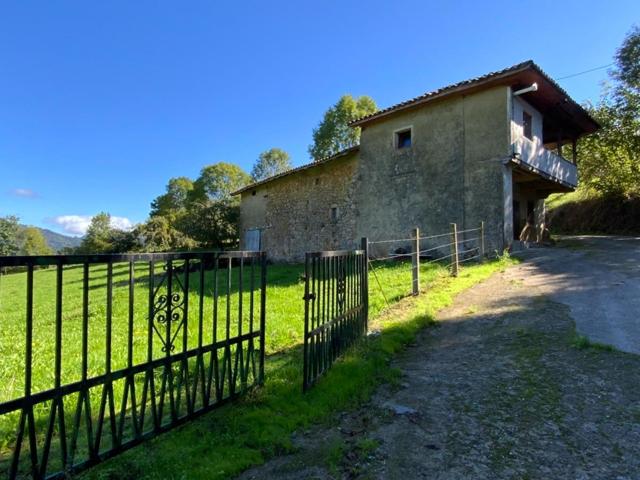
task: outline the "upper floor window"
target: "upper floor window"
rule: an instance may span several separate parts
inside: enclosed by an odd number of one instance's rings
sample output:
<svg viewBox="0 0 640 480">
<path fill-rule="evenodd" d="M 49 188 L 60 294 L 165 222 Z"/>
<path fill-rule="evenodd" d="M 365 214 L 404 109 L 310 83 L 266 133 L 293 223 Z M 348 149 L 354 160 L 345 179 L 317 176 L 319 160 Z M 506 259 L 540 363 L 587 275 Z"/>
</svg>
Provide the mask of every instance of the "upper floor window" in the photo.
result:
<svg viewBox="0 0 640 480">
<path fill-rule="evenodd" d="M 395 145 L 397 149 L 409 148 L 412 144 L 412 132 L 411 128 L 406 129 L 395 132 Z"/>
<path fill-rule="evenodd" d="M 523 135 L 530 140 L 533 140 L 532 127 L 532 117 L 530 114 L 525 111 L 523 111 Z"/>
</svg>

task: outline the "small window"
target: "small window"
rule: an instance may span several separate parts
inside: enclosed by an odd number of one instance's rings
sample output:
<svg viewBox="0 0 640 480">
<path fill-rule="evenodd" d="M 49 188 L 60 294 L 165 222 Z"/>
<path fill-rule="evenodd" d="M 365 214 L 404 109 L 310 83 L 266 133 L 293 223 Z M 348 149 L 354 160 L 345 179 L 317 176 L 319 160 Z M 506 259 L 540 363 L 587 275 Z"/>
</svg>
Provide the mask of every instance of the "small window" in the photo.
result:
<svg viewBox="0 0 640 480">
<path fill-rule="evenodd" d="M 411 147 L 412 143 L 412 133 L 411 129 L 407 129 L 395 133 L 396 137 L 396 148 L 401 149 L 407 148 Z"/>
<path fill-rule="evenodd" d="M 315 178 L 315 182 L 314 180 L 315 185 L 319 185 L 320 183 L 320 178 Z"/>
<path fill-rule="evenodd" d="M 336 221 L 338 220 L 338 208 L 336 207 L 331 207 L 331 220 L 335 222 Z"/>
<path fill-rule="evenodd" d="M 525 112 L 523 112 L 523 132 L 524 136 L 530 140 L 533 140 L 532 129 L 532 117 L 529 113 Z"/>
<path fill-rule="evenodd" d="M 252 192 L 252 196 L 255 196 L 257 192 L 258 191 L 254 190 Z"/>
</svg>

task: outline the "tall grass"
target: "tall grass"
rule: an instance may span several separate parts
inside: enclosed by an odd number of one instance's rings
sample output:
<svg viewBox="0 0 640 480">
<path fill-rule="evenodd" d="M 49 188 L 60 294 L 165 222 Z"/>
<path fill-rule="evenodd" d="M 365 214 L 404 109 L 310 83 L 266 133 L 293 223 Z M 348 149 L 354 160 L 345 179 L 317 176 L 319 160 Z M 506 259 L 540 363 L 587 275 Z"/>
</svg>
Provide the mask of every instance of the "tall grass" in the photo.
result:
<svg viewBox="0 0 640 480">
<path fill-rule="evenodd" d="M 267 383 L 276 382 L 283 372 L 278 368 L 285 368 L 288 381 L 298 382 L 298 371 L 302 364 L 298 347 L 303 339 L 304 311 L 304 283 L 302 279 L 303 267 L 299 265 L 274 265 L 267 268 L 266 353 L 272 355 L 267 361 Z M 20 397 L 24 392 L 26 291 L 27 277 L 25 272 L 0 276 L 0 402 Z M 54 387 L 56 297 L 56 269 L 42 269 L 34 271 L 33 324 L 33 393 Z M 83 270 L 81 266 L 70 266 L 63 269 L 62 310 L 62 349 L 61 384 L 70 383 L 81 379 L 83 291 Z M 89 270 L 89 292 L 88 301 L 89 324 L 87 365 L 89 378 L 105 373 L 107 300 L 106 265 L 92 265 Z M 411 292 L 411 264 L 404 262 L 378 263 L 370 275 L 370 317 L 377 317 L 385 308 Z M 113 279 L 111 370 L 127 367 L 127 341 L 129 333 L 129 277 L 128 264 L 114 266 Z M 211 272 L 206 272 L 204 284 L 200 286 L 200 276 L 198 271 L 189 274 L 189 313 L 186 328 L 188 349 L 198 344 L 199 291 L 205 291 L 202 314 L 204 343 L 211 342 L 212 330 L 214 280 Z M 141 263 L 134 266 L 133 365 L 147 361 L 149 282 L 147 264 Z M 15 436 L 18 413 L 0 418 L 0 464 L 6 465 Z M 422 289 L 448 278 L 447 268 L 432 264 L 421 267 Z M 238 277 L 236 272 L 232 279 L 230 292 L 232 336 L 237 330 Z M 244 305 L 243 330 L 248 329 L 249 277 L 245 272 L 243 300 Z M 47 422 L 49 405 L 45 404 L 36 410 L 36 422 L 42 426 Z M 153 358 L 164 355 L 159 336 L 153 335 Z M 225 312 L 226 292 L 223 281 L 217 287 L 220 295 L 219 311 Z M 122 399 L 122 383 L 115 383 L 114 387 L 116 406 Z M 225 326 L 222 319 L 218 324 L 219 339 Z M 75 399 L 69 397 L 70 413 Z M 91 394 L 99 396 L 99 388 Z M 286 351 L 284 357 L 275 354 Z"/>
</svg>

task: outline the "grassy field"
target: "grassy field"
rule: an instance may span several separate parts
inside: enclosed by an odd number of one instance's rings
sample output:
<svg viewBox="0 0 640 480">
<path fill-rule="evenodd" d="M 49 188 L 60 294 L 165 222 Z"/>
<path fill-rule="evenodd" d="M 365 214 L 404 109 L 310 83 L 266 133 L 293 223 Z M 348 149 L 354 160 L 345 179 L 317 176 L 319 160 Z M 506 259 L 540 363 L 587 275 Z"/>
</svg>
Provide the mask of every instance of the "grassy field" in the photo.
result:
<svg viewBox="0 0 640 480">
<path fill-rule="evenodd" d="M 400 347 L 394 336 L 384 336 L 375 355 L 352 356 L 333 372 L 307 397 L 301 397 L 301 358 L 299 346 L 302 340 L 304 303 L 302 299 L 304 284 L 300 279 L 302 270 L 301 266 L 269 266 L 267 285 L 267 358 L 265 387 L 237 405 L 224 407 L 212 415 L 140 447 L 88 474 L 116 478 L 182 478 L 185 473 L 165 475 L 166 464 L 179 461 L 171 455 L 139 470 L 132 470 L 131 461 L 146 463 L 138 456 L 153 445 L 191 444 L 194 450 L 187 453 L 191 457 L 198 454 L 199 448 L 218 452 L 201 466 L 196 463 L 186 478 L 221 478 L 289 447 L 286 435 L 301 426 L 325 417 L 328 412 L 356 401 L 369 391 L 373 381 L 388 375 L 376 354 L 384 356 Z M 24 385 L 24 326 L 26 273 L 4 275 L 0 280 L 0 316 L 3 326 L 0 338 L 0 402 L 21 396 Z M 53 387 L 55 311 L 55 269 L 37 270 L 34 275 L 34 391 Z M 62 370 L 63 384 L 80 378 L 82 293 L 82 268 L 70 267 L 64 270 Z M 104 265 L 90 268 L 88 376 L 104 373 L 105 365 L 106 272 Z M 409 263 L 387 263 L 378 266 L 370 281 L 370 317 L 377 318 L 386 306 L 409 293 L 411 280 Z M 467 267 L 460 278 L 451 280 L 445 267 L 431 265 L 422 269 L 422 287 L 431 289 L 427 296 L 430 310 L 447 301 L 455 290 L 485 277 L 503 264 L 491 264 Z M 128 269 L 124 266 L 114 268 L 112 369 L 126 366 L 128 326 Z M 136 267 L 136 281 L 134 299 L 134 364 L 146 360 L 147 337 L 148 283 L 141 265 Z M 5 461 L 15 430 L 16 418 L 0 418 L 0 440 Z M 213 287 L 211 278 L 205 278 L 203 314 L 205 326 L 213 311 L 211 292 Z M 199 309 L 191 308 L 187 333 L 189 347 L 196 346 Z M 199 275 L 193 272 L 190 277 L 190 304 L 198 305 Z M 212 421 L 223 426 L 215 435 L 211 432 L 202 433 L 202 427 Z M 237 278 L 230 292 L 231 302 L 238 303 Z M 205 344 L 211 337 L 211 328 L 205 328 Z M 155 350 L 161 356 L 161 344 L 156 339 Z M 208 437 L 198 445 L 196 439 L 202 435 Z M 245 288 L 244 301 L 248 306 L 248 293 Z M 245 332 L 248 317 L 244 314 Z"/>
</svg>

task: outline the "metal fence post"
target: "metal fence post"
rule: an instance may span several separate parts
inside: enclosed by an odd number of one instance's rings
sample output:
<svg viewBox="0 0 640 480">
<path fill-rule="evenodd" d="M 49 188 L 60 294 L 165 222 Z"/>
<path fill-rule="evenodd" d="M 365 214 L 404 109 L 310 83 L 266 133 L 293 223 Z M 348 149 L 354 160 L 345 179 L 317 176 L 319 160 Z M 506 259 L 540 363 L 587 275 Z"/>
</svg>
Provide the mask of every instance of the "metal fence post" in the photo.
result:
<svg viewBox="0 0 640 480">
<path fill-rule="evenodd" d="M 413 238 L 412 245 L 412 293 L 414 296 L 419 295 L 420 287 L 420 237 L 419 228 L 415 227 L 412 233 Z"/>
<path fill-rule="evenodd" d="M 308 358 L 309 356 L 309 310 L 309 304 L 310 296 L 309 287 L 310 265 L 310 256 L 307 252 L 305 256 L 304 278 L 305 278 L 304 296 L 303 298 L 305 302 L 304 321 L 304 331 L 305 333 L 303 347 L 303 392 L 306 392 L 309 387 L 308 381 L 310 377 L 309 372 L 310 367 Z"/>
<path fill-rule="evenodd" d="M 368 262 L 369 254 L 369 243 L 367 237 L 361 237 L 361 248 L 363 251 L 363 260 L 361 286 L 361 291 L 363 308 L 363 312 L 365 323 L 366 330 L 368 331 L 368 317 L 369 297 L 368 293 L 369 291 L 368 286 L 369 260 Z"/>
<path fill-rule="evenodd" d="M 481 220 L 480 225 L 480 260 L 483 262 L 485 259 L 485 222 Z"/>
<path fill-rule="evenodd" d="M 456 223 L 451 223 L 451 227 L 452 243 L 451 247 L 452 257 L 451 272 L 452 276 L 457 277 L 459 269 L 458 246 L 458 238 L 457 227 Z"/>
<path fill-rule="evenodd" d="M 267 253 L 261 250 L 260 255 L 260 347 L 259 370 L 259 376 L 258 383 L 263 385 L 265 377 L 265 364 L 266 342 L 265 336 L 266 324 L 266 306 L 267 276 Z"/>
</svg>

